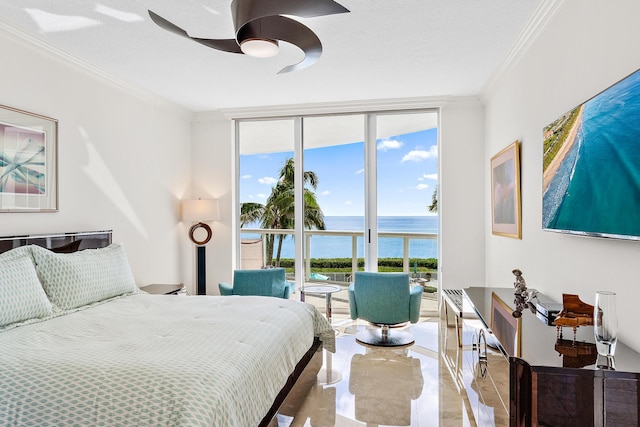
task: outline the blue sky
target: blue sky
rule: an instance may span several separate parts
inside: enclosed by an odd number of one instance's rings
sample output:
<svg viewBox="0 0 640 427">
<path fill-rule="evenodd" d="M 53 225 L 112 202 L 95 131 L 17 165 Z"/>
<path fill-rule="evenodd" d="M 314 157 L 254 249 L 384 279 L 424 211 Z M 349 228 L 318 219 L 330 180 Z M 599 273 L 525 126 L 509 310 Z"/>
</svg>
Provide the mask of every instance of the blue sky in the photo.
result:
<svg viewBox="0 0 640 427">
<path fill-rule="evenodd" d="M 428 209 L 438 178 L 438 169 L 437 128 L 377 140 L 378 174 L 378 216 L 414 216 L 429 215 Z M 304 154 L 305 170 L 315 172 L 319 179 L 316 195 L 325 216 L 362 216 L 364 203 L 364 142 L 354 143 L 306 150 Z M 277 179 L 279 171 L 289 157 L 293 156 L 292 152 L 275 153 L 240 156 L 240 201 L 264 203 Z"/>
</svg>

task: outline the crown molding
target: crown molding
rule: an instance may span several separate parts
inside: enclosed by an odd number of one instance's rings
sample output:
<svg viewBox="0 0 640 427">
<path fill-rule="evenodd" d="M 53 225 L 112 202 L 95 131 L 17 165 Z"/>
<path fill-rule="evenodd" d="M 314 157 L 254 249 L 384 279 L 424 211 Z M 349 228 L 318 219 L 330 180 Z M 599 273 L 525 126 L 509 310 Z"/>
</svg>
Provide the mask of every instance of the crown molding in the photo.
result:
<svg viewBox="0 0 640 427">
<path fill-rule="evenodd" d="M 567 0 L 543 0 L 538 6 L 529 20 L 514 42 L 512 46 L 483 87 L 480 92 L 480 98 L 484 101 L 495 88 L 498 82 L 513 69 L 524 55 L 543 32 L 552 19 L 563 6 Z"/>
<path fill-rule="evenodd" d="M 194 113 L 183 107 L 157 95 L 122 77 L 114 73 L 109 72 L 35 35 L 31 34 L 12 24 L 0 18 L 0 37 L 4 37 L 26 48 L 31 49 L 44 56 L 51 59 L 62 63 L 88 75 L 98 80 L 152 104 L 174 110 L 178 113 L 183 114 L 189 119 Z"/>
<path fill-rule="evenodd" d="M 230 120 L 239 119 L 273 118 L 282 117 L 341 114 L 349 114 L 414 110 L 437 109 L 447 106 L 460 105 L 481 105 L 481 100 L 475 96 L 463 97 L 442 96 L 438 97 L 427 97 L 380 99 L 334 102 L 300 104 L 224 109 L 197 115 L 199 117 L 206 117 L 210 115 L 217 117 L 221 115 Z"/>
</svg>

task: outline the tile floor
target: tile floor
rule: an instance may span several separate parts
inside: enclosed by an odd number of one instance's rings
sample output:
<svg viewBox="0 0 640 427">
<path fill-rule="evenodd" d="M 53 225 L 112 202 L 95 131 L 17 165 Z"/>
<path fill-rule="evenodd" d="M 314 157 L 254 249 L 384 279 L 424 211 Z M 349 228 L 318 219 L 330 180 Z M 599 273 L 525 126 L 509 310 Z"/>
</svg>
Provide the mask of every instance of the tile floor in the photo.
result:
<svg viewBox="0 0 640 427">
<path fill-rule="evenodd" d="M 476 426 L 472 407 L 479 404 L 476 393 L 466 393 L 454 326 L 447 328 L 445 322 L 436 315 L 432 317 L 422 317 L 418 323 L 406 327 L 415 337 L 415 344 L 407 348 L 395 349 L 366 347 L 355 341 L 355 332 L 371 326 L 361 320 L 354 324 L 349 318 L 348 311 L 338 304 L 334 309 L 332 322 L 336 330 L 336 353 L 330 353 L 325 350 L 318 354 L 303 374 L 283 405 L 270 427 L 327 426 L 345 427 L 360 426 Z M 319 305 L 319 309 L 324 313 L 324 299 L 308 299 L 306 301 Z"/>
</svg>

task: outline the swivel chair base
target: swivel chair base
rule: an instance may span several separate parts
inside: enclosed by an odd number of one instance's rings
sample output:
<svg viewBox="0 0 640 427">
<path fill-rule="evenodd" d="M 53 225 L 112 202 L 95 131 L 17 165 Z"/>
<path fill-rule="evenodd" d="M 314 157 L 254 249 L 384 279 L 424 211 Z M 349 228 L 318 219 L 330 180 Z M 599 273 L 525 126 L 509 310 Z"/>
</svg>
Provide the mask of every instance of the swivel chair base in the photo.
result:
<svg viewBox="0 0 640 427">
<path fill-rule="evenodd" d="M 356 336 L 356 340 L 360 343 L 373 346 L 392 347 L 408 346 L 412 345 L 415 341 L 414 337 L 410 333 L 403 331 L 394 331 L 390 334 L 388 325 L 384 325 L 381 329 L 367 329 L 358 333 Z"/>
</svg>

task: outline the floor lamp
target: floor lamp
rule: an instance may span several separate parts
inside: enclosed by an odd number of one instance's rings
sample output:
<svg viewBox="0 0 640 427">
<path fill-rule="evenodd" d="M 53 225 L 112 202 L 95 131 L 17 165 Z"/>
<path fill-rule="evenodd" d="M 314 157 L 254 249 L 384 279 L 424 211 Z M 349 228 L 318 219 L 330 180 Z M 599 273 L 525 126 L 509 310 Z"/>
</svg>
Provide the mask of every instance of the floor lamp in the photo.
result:
<svg viewBox="0 0 640 427">
<path fill-rule="evenodd" d="M 217 200 L 209 199 L 197 199 L 195 200 L 183 200 L 182 205 L 182 220 L 192 222 L 198 221 L 189 229 L 189 237 L 196 246 L 197 256 L 196 273 L 197 271 L 197 295 L 206 295 L 206 245 L 212 237 L 212 231 L 210 226 L 203 221 L 212 221 L 220 219 L 218 203 Z M 199 229 L 203 229 L 206 234 L 203 239 L 199 239 L 195 234 Z"/>
</svg>

